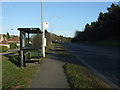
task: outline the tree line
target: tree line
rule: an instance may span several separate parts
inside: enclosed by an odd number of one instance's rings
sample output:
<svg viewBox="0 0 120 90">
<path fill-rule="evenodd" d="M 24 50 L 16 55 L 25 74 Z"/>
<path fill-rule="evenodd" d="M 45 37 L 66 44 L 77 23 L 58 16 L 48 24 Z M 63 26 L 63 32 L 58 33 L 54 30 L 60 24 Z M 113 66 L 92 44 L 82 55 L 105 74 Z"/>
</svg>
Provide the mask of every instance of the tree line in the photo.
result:
<svg viewBox="0 0 120 90">
<path fill-rule="evenodd" d="M 71 38 L 69 37 L 65 37 L 61 35 L 56 35 L 58 34 L 51 33 L 46 30 L 45 31 L 46 45 L 46 50 L 49 50 L 53 42 L 54 43 L 64 43 L 68 42 L 66 43 L 71 42 Z M 39 47 L 39 45 L 42 45 L 42 34 L 33 34 L 30 38 L 31 43 L 32 43 L 35 48 Z M 25 41 L 28 42 L 27 39 L 28 41 L 28 37 L 26 37 Z M 26 45 L 28 44 L 27 42 Z M 36 43 L 37 43 L 37 44 L 36 45 Z"/>
<path fill-rule="evenodd" d="M 58 34 L 51 33 L 46 30 L 45 31 L 45 35 L 47 42 L 46 40 L 46 45 L 47 43 L 46 49 L 49 49 L 51 45 L 51 43 L 60 43 L 71 42 L 71 38 L 69 37 L 65 37 L 61 35 L 56 35 Z"/>
<path fill-rule="evenodd" d="M 120 6 L 118 5 L 112 4 L 108 9 L 107 7 L 107 12 L 105 13 L 100 12 L 98 17 L 97 20 L 98 21 L 92 22 L 90 23 L 92 24 L 86 24 L 85 27 L 84 31 L 76 31 L 75 33 L 75 37 L 71 40 L 74 41 L 92 41 L 107 40 L 120 40 L 119 36 L 120 34 Z"/>
</svg>

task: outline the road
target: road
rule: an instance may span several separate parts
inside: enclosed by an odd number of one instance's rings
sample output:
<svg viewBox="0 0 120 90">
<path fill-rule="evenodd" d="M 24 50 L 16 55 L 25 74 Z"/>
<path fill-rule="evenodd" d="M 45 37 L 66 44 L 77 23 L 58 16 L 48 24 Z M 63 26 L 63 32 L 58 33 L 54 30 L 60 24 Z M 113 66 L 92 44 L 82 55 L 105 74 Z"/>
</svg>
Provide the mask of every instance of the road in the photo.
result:
<svg viewBox="0 0 120 90">
<path fill-rule="evenodd" d="M 99 77 L 100 77 L 105 81 L 110 84 L 111 84 L 112 87 L 117 87 L 119 86 L 120 88 L 120 71 L 119 73 L 120 67 L 119 51 L 119 48 L 111 47 L 96 46 L 94 45 L 82 44 L 78 43 L 80 44 L 74 43 L 75 44 L 71 43 L 66 43 L 62 44 L 65 48 L 75 56 L 79 62 L 79 64 L 83 64 L 93 71 L 97 73 Z"/>
</svg>

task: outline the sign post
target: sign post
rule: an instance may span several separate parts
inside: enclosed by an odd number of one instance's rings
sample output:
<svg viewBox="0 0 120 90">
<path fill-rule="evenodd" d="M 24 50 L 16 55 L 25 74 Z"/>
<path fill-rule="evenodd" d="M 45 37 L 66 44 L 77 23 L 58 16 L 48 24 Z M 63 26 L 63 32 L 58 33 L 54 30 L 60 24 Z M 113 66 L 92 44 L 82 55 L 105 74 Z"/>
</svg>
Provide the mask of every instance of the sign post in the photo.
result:
<svg viewBox="0 0 120 90">
<path fill-rule="evenodd" d="M 45 20 L 43 20 L 44 12 L 44 0 L 42 0 L 41 5 L 41 23 L 42 35 L 42 56 L 45 57 L 45 48 L 44 43 L 45 33 L 43 21 Z"/>
<path fill-rule="evenodd" d="M 42 35 L 42 56 L 45 57 L 45 52 L 46 42 L 45 33 L 45 29 L 48 28 L 48 23 L 43 21 L 45 20 L 43 19 L 44 15 L 44 0 L 42 0 L 41 5 L 41 23 Z"/>
</svg>

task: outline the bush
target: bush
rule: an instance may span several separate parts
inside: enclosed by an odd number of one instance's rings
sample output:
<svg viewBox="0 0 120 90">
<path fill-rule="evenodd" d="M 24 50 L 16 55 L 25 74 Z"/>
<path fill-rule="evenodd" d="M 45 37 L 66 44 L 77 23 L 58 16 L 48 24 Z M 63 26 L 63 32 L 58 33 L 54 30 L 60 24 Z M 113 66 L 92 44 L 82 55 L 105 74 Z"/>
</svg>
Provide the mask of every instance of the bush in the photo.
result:
<svg viewBox="0 0 120 90">
<path fill-rule="evenodd" d="M 2 52 L 4 52 L 8 51 L 8 47 L 4 46 L 2 46 Z"/>
<path fill-rule="evenodd" d="M 17 46 L 16 43 L 10 43 L 10 49 L 14 49 L 18 47 Z"/>
<path fill-rule="evenodd" d="M 2 51 L 2 46 L 0 46 L 0 54 Z"/>
</svg>

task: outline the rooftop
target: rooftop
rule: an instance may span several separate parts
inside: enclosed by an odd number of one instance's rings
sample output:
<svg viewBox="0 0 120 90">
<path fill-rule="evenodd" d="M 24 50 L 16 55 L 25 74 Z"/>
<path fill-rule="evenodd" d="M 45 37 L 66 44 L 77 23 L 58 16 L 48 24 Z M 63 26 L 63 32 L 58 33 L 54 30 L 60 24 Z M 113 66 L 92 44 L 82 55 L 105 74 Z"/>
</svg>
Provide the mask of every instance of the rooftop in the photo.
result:
<svg viewBox="0 0 120 90">
<path fill-rule="evenodd" d="M 19 37 L 15 36 L 11 37 L 7 40 L 10 41 L 20 41 Z"/>
<path fill-rule="evenodd" d="M 2 40 L 4 41 L 0 42 L 0 44 L 8 44 L 8 41 L 6 40 Z"/>
</svg>

